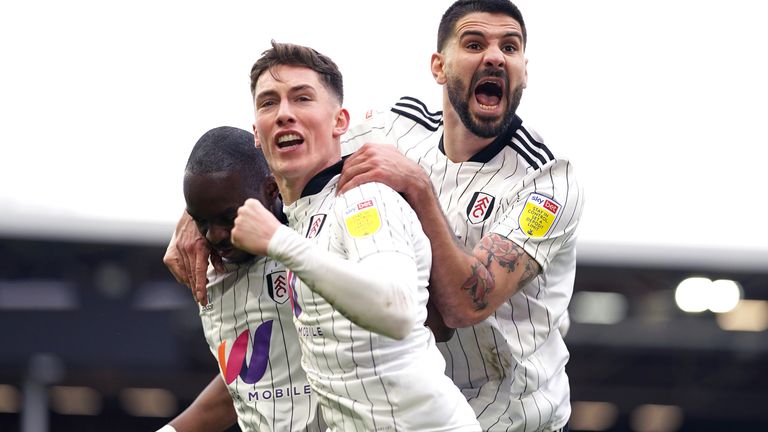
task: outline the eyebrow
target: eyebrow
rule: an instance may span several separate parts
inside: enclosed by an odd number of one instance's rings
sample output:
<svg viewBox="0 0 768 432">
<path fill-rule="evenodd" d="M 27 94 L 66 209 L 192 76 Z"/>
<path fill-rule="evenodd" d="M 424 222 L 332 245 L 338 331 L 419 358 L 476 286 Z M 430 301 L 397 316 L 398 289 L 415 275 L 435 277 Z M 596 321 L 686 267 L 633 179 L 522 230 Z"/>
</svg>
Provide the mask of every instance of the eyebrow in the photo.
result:
<svg viewBox="0 0 768 432">
<path fill-rule="evenodd" d="M 484 38 L 487 38 L 487 34 L 480 31 L 474 30 L 469 30 L 462 32 L 459 36 L 459 40 L 466 38 L 464 37 L 476 36 Z M 523 37 L 521 32 L 517 31 L 511 31 L 503 34 L 501 38 L 510 38 L 508 37 L 518 38 L 522 40 Z"/>
<path fill-rule="evenodd" d="M 307 90 L 311 90 L 314 94 L 315 90 L 314 87 L 308 84 L 300 84 L 290 88 L 288 92 L 289 94 L 301 92 Z M 270 90 L 265 90 L 256 94 L 256 101 L 260 98 L 273 96 L 277 95 L 277 90 L 268 89 Z"/>
</svg>

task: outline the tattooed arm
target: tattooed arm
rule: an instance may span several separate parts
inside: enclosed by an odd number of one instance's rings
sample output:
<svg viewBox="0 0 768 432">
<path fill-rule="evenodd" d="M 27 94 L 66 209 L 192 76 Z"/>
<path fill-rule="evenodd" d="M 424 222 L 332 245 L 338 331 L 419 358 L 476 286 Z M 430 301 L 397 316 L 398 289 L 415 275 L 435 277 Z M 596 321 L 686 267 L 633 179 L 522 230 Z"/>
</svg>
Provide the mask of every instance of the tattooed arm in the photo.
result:
<svg viewBox="0 0 768 432">
<path fill-rule="evenodd" d="M 381 182 L 402 193 L 417 214 L 424 230 L 430 240 L 432 253 L 432 264 L 430 280 L 430 300 L 442 316 L 444 323 L 451 328 L 467 327 L 481 321 L 492 314 L 498 307 L 540 272 L 540 265 L 515 243 L 497 234 L 487 234 L 472 252 L 464 249 L 456 239 L 446 220 L 429 177 L 420 166 L 401 154 L 393 146 L 373 145 L 366 144 L 345 162 L 339 185 L 341 191 L 345 191 L 357 185 L 371 181 Z"/>
<path fill-rule="evenodd" d="M 443 214 L 432 188 L 430 186 L 429 193 L 407 196 L 422 222 L 424 230 L 430 239 L 433 259 L 430 281 L 430 297 L 441 314 L 447 326 L 454 328 L 466 327 L 477 323 L 488 317 L 504 302 L 538 274 L 541 270 L 539 264 L 514 242 L 498 234 L 493 233 L 487 234 L 471 252 L 463 249 L 454 236 Z"/>
</svg>

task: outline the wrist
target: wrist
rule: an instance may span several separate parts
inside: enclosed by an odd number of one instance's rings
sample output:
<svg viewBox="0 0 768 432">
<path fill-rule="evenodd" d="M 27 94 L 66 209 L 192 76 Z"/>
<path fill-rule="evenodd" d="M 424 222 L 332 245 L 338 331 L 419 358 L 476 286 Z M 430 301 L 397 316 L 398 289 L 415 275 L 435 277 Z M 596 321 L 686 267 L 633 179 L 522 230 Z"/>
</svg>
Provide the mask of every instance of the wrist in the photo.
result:
<svg viewBox="0 0 768 432">
<path fill-rule="evenodd" d="M 424 210 L 437 201 L 436 196 L 431 181 L 417 176 L 417 179 L 409 184 L 409 186 L 404 195 L 404 197 L 420 218 L 424 212 Z"/>
<path fill-rule="evenodd" d="M 266 254 L 274 259 L 280 260 L 281 257 L 286 253 L 285 248 L 291 235 L 295 232 L 290 228 L 284 225 L 279 225 L 272 235 L 267 245 Z"/>
</svg>

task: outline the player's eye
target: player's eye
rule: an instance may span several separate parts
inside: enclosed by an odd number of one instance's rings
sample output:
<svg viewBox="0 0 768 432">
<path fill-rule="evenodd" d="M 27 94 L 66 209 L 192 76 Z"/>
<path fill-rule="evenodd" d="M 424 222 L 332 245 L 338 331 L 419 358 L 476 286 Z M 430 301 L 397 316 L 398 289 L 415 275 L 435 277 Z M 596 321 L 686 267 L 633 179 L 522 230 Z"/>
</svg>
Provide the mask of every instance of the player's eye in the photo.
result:
<svg viewBox="0 0 768 432">
<path fill-rule="evenodd" d="M 517 45 L 513 44 L 509 44 L 502 47 L 502 50 L 507 53 L 514 53 L 518 51 L 518 49 Z"/>
<path fill-rule="evenodd" d="M 476 51 L 478 51 L 482 49 L 482 47 L 479 43 L 475 42 L 471 42 L 466 44 L 466 48 L 469 50 Z"/>
</svg>

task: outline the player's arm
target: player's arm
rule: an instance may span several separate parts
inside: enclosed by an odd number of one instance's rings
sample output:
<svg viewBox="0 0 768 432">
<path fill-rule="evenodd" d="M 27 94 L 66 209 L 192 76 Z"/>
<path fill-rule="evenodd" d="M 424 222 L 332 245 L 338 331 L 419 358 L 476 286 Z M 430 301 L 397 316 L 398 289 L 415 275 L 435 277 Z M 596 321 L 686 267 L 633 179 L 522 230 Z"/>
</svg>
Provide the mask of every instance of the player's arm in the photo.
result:
<svg viewBox="0 0 768 432">
<path fill-rule="evenodd" d="M 486 234 L 472 251 L 466 251 L 459 243 L 448 225 L 431 184 L 428 188 L 411 190 L 405 194 L 420 219 L 427 222 L 423 223 L 424 230 L 430 240 L 433 256 L 433 264 L 430 280 L 431 298 L 448 326 L 454 328 L 464 327 L 476 324 L 491 315 L 499 306 L 517 292 L 541 271 L 539 264 L 514 242 L 495 233 Z"/>
<path fill-rule="evenodd" d="M 164 256 L 163 261 L 177 281 L 191 288 L 194 298 L 203 305 L 207 304 L 206 276 L 209 257 L 215 266 L 219 266 L 221 261 L 216 255 L 211 255 L 210 250 L 190 215 L 184 211 L 175 229 Z"/>
<path fill-rule="evenodd" d="M 339 184 L 341 193 L 361 184 L 374 181 L 381 182 L 402 193 L 416 212 L 431 243 L 433 263 L 430 279 L 430 297 L 449 327 L 456 328 L 472 325 L 485 319 L 500 305 L 540 272 L 540 266 L 517 244 L 497 234 L 487 234 L 472 252 L 465 250 L 456 239 L 446 220 L 430 180 L 421 167 L 401 154 L 392 146 L 366 144 L 346 160 Z"/>
<path fill-rule="evenodd" d="M 236 424 L 237 417 L 231 397 L 223 380 L 217 375 L 189 406 L 169 423 L 177 432 L 207 432 L 224 431 Z"/>
<path fill-rule="evenodd" d="M 268 255 L 288 268 L 314 291 L 325 299 L 338 311 L 355 324 L 370 331 L 395 339 L 402 339 L 409 334 L 416 322 L 416 308 L 412 287 L 417 271 L 414 260 L 405 254 L 394 252 L 375 253 L 358 262 L 348 260 L 320 249 L 313 243 L 291 229 L 281 224 L 256 199 L 249 199 L 239 210 L 231 236 L 232 242 L 236 247 L 257 255 Z"/>
</svg>

